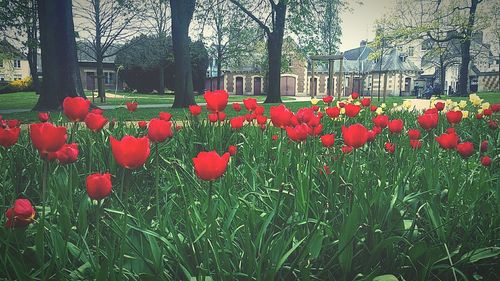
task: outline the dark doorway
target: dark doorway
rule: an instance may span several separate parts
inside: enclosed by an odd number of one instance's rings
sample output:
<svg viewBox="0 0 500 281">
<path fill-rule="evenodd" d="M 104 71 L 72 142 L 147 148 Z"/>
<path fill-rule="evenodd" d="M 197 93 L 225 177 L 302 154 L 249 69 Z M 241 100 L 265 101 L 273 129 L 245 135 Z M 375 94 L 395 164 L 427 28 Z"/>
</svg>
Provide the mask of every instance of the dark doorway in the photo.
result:
<svg viewBox="0 0 500 281">
<path fill-rule="evenodd" d="M 411 90 L 411 78 L 407 77 L 406 79 L 405 77 L 405 82 L 404 91 L 409 94 Z"/>
<path fill-rule="evenodd" d="M 280 82 L 280 91 L 282 96 L 295 96 L 295 81 L 296 81 L 295 77 L 289 76 L 282 76 Z"/>
<path fill-rule="evenodd" d="M 318 82 L 318 78 L 314 78 L 314 83 L 312 82 L 312 78 L 311 76 L 309 83 L 310 81 L 310 87 L 309 92 L 311 96 L 317 96 L 318 92 L 318 86 L 317 88 Z"/>
<path fill-rule="evenodd" d="M 261 77 L 254 77 L 254 86 L 253 91 L 254 89 L 254 95 L 261 95 L 262 91 L 261 81 Z"/>
<path fill-rule="evenodd" d="M 95 73 L 93 72 L 86 72 L 86 89 L 89 90 L 95 90 Z"/>
<path fill-rule="evenodd" d="M 359 78 L 354 78 L 353 81 L 353 85 L 352 92 L 361 93 L 361 79 Z"/>
<path fill-rule="evenodd" d="M 236 93 L 234 94 L 239 95 L 243 95 L 243 77 L 236 77 Z"/>
</svg>

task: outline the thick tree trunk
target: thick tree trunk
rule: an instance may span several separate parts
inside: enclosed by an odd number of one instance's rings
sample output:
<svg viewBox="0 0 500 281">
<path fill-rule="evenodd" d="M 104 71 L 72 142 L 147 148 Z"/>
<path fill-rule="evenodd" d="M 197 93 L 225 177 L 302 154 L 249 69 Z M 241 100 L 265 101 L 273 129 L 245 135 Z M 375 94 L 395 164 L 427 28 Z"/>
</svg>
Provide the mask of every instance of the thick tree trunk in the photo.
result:
<svg viewBox="0 0 500 281">
<path fill-rule="evenodd" d="M 273 31 L 267 34 L 268 62 L 268 75 L 269 75 L 267 96 L 265 102 L 266 103 L 281 103 L 280 88 L 282 50 L 284 31 L 286 16 L 286 4 L 280 1 L 275 7 L 275 23 L 273 29 Z"/>
<path fill-rule="evenodd" d="M 161 95 L 165 94 L 165 68 L 162 66 L 160 66 L 159 69 L 159 89 L 158 93 Z"/>
<path fill-rule="evenodd" d="M 170 0 L 172 24 L 172 37 L 174 61 L 175 96 L 173 106 L 175 108 L 187 107 L 195 103 L 193 90 L 192 71 L 191 61 L 189 47 L 189 39 L 188 34 L 190 22 L 194 13 L 195 0 Z"/>
<path fill-rule="evenodd" d="M 443 61 L 441 61 L 440 70 L 440 94 L 438 95 L 444 94 L 445 88 L 446 70 L 446 66 Z"/>
<path fill-rule="evenodd" d="M 470 47 L 471 43 L 470 39 L 464 39 L 464 40 L 461 45 L 461 64 L 459 70 L 459 77 L 457 89 L 457 94 L 460 96 L 467 96 L 469 89 L 468 90 L 469 70 L 469 65 L 471 60 L 470 55 Z"/>
<path fill-rule="evenodd" d="M 104 79 L 103 62 L 103 58 L 98 53 L 96 62 L 97 78 L 98 97 L 99 97 L 101 103 L 105 102 L 105 90 Z"/>
<path fill-rule="evenodd" d="M 38 16 L 37 5 L 35 0 L 31 0 L 30 21 L 31 21 L 29 25 L 27 34 L 28 52 L 27 56 L 30 69 L 30 74 L 32 78 L 33 86 L 34 90 L 38 93 L 40 92 L 40 88 L 38 76 L 38 63 L 37 59 L 38 41 Z"/>
<path fill-rule="evenodd" d="M 65 97 L 70 96 L 74 97 L 77 96 L 85 97 L 82 86 L 77 59 L 72 7 L 72 0 L 49 1 L 37 0 L 40 31 L 40 44 L 42 56 L 43 79 L 42 80 L 41 91 L 38 102 L 35 106 L 33 110 L 56 110 L 60 108 Z"/>
</svg>

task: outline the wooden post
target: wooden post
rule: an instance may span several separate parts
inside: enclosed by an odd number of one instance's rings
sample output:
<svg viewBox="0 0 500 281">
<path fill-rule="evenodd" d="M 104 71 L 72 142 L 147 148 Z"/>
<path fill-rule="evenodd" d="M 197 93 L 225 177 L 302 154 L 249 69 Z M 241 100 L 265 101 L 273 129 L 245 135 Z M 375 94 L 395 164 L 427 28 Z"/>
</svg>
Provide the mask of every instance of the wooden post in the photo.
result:
<svg viewBox="0 0 500 281">
<path fill-rule="evenodd" d="M 338 98 L 340 102 L 341 96 L 341 91 L 343 71 L 343 59 L 344 58 L 340 59 L 339 71 L 338 76 L 337 86 L 338 94 Z M 342 55 L 344 54 L 342 53 L 341 53 Z"/>
<path fill-rule="evenodd" d="M 388 72 L 386 72 L 388 71 L 384 72 L 384 84 L 383 99 L 384 104 L 386 100 L 387 82 L 387 78 Z"/>
<path fill-rule="evenodd" d="M 333 75 L 334 69 L 334 60 L 329 60 L 329 80 L 328 91 L 328 95 L 330 96 L 334 95 Z"/>
<path fill-rule="evenodd" d="M 315 92 L 316 88 L 315 89 L 314 70 L 314 60 L 311 60 L 311 73 L 310 86 L 310 96 L 313 97 L 315 96 Z"/>
</svg>

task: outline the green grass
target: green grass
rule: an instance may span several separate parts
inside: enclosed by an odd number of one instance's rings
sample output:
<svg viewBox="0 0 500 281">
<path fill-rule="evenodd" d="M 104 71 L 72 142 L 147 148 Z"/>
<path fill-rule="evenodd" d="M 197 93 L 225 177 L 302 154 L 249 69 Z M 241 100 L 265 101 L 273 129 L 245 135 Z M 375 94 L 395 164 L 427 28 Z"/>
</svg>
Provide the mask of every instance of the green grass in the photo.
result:
<svg viewBox="0 0 500 281">
<path fill-rule="evenodd" d="M 116 96 L 114 93 L 109 92 L 105 103 L 100 102 L 96 96 L 95 103 L 97 106 L 102 105 L 123 105 L 128 101 L 136 101 L 142 104 L 162 104 L 171 105 L 174 100 L 174 95 L 168 95 L 148 94 L 140 93 L 118 92 Z M 4 94 L 0 95 L 0 110 L 13 109 L 30 109 L 34 107 L 38 99 L 38 95 L 33 92 L 20 92 L 16 93 Z M 249 96 L 230 96 L 229 101 L 231 102 L 240 101 Z M 204 102 L 203 96 L 196 96 L 194 100 L 198 103 Z M 265 96 L 251 96 L 260 102 L 265 100 Z M 92 92 L 86 92 L 87 97 L 92 100 Z M 293 98 L 283 97 L 282 100 L 290 100 Z"/>
</svg>

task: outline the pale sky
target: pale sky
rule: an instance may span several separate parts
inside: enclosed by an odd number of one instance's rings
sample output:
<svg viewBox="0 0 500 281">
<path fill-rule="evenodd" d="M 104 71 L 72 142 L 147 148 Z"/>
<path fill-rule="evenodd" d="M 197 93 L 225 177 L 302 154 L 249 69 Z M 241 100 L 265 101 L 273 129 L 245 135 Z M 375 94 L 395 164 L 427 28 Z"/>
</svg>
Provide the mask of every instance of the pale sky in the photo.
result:
<svg viewBox="0 0 500 281">
<path fill-rule="evenodd" d="M 340 49 L 342 51 L 358 47 L 361 40 L 372 40 L 374 37 L 374 29 L 375 21 L 381 18 L 393 8 L 394 4 L 394 0 L 363 0 L 357 2 L 364 2 L 361 4 L 351 3 L 356 1 L 351 1 L 350 10 L 344 11 L 341 16 L 342 20 L 342 33 Z"/>
</svg>

